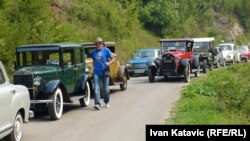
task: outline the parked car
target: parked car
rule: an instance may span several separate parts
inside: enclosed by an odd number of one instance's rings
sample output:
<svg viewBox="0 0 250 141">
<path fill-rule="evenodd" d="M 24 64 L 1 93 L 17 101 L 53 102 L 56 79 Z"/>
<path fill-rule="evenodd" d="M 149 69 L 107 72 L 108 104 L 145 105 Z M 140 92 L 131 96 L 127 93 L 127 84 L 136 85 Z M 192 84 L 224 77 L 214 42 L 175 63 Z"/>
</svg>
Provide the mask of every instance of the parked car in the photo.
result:
<svg viewBox="0 0 250 141">
<path fill-rule="evenodd" d="M 75 44 L 35 44 L 33 45 L 25 45 L 17 47 L 16 52 L 16 71 L 14 74 L 14 84 L 19 84 L 28 87 L 31 101 L 31 108 L 36 112 L 43 112 L 48 110 L 51 119 L 56 120 L 61 118 L 63 111 L 63 103 L 72 103 L 77 100 L 79 100 L 81 106 L 84 107 L 89 105 L 90 101 L 90 88 L 88 80 L 89 78 L 88 74 L 85 73 L 85 64 L 84 49 L 81 45 Z"/>
<path fill-rule="evenodd" d="M 133 59 L 127 61 L 127 65 L 128 71 L 131 77 L 132 76 L 137 74 L 141 74 L 146 75 L 148 72 L 147 60 L 151 58 L 154 59 L 161 55 L 161 51 L 160 48 L 150 48 L 146 49 L 143 49 L 137 50 L 135 54 Z"/>
<path fill-rule="evenodd" d="M 213 69 L 214 59 L 214 44 L 213 46 L 214 39 L 213 37 L 210 37 L 206 38 L 193 38 L 194 42 L 194 53 L 199 56 L 200 67 L 202 68 L 204 74 L 205 73 L 207 72 L 207 68 L 209 68 L 211 70 Z"/>
<path fill-rule="evenodd" d="M 109 85 L 112 86 L 119 85 L 122 91 L 127 89 L 128 82 L 127 82 L 129 79 L 129 74 L 127 68 L 123 65 L 120 64 L 119 60 L 117 60 L 112 64 L 110 66 L 110 78 Z M 87 69 L 91 83 L 92 93 L 94 92 L 93 71 L 93 61 L 91 56 L 91 52 L 96 48 L 96 46 L 94 42 L 86 42 L 88 43 L 83 43 L 81 44 L 85 50 L 86 63 L 88 64 Z M 104 41 L 105 46 L 111 50 L 111 52 L 116 53 L 116 46 L 115 42 L 110 42 L 106 41 L 105 43 Z M 102 84 L 101 87 L 101 97 L 103 97 L 104 90 Z M 119 58 L 119 55 L 118 56 Z"/>
<path fill-rule="evenodd" d="M 23 131 L 22 129 L 23 123 L 27 123 L 29 118 L 33 118 L 33 113 L 30 109 L 30 102 L 28 89 L 24 86 L 20 85 L 14 85 L 10 83 L 5 69 L 1 61 L 0 62 L 0 87 L 1 91 L 0 96 L 0 109 L 1 113 L 0 120 L 0 139 L 4 139 L 7 141 L 21 141 L 23 135 Z"/>
<path fill-rule="evenodd" d="M 227 62 L 225 63 L 230 63 L 234 64 L 236 62 L 240 62 L 240 54 L 238 50 L 237 52 L 236 45 L 232 43 L 222 43 L 224 44 L 219 44 L 218 47 L 220 48 L 220 52 L 221 51 L 225 61 Z"/>
<path fill-rule="evenodd" d="M 184 79 L 186 83 L 190 81 L 190 73 L 194 73 L 197 78 L 199 76 L 200 66 L 199 61 L 199 57 L 198 55 L 194 55 L 193 48 L 194 41 L 190 38 L 182 38 L 178 39 L 160 39 L 160 44 L 163 55 L 155 59 L 149 59 L 148 62 L 148 67 L 149 65 L 148 72 L 149 81 L 154 83 L 155 76 L 163 76 L 166 78 L 169 76 L 180 76 L 184 75 Z"/>
<path fill-rule="evenodd" d="M 237 46 L 237 50 L 239 51 L 240 55 L 240 60 L 243 61 L 247 62 L 250 58 L 250 52 L 248 46 L 244 45 L 240 46 Z"/>
<path fill-rule="evenodd" d="M 219 47 L 217 47 L 219 46 L 215 47 L 214 54 L 214 61 L 213 63 L 218 69 L 220 66 L 225 67 L 225 60 L 221 51 Z"/>
</svg>

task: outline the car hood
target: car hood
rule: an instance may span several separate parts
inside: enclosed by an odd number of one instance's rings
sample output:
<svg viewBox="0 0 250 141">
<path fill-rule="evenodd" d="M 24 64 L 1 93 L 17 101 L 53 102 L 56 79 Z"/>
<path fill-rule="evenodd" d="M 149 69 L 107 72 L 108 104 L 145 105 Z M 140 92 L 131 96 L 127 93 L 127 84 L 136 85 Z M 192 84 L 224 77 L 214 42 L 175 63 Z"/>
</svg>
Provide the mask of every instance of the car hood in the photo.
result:
<svg viewBox="0 0 250 141">
<path fill-rule="evenodd" d="M 164 54 L 168 54 L 167 53 L 174 55 L 172 56 L 180 56 L 185 52 L 181 50 L 176 50 L 174 51 L 169 51 Z"/>
<path fill-rule="evenodd" d="M 136 58 L 131 60 L 130 60 L 127 62 L 131 64 L 136 63 L 147 63 L 148 59 L 152 59 L 150 58 Z"/>
<path fill-rule="evenodd" d="M 249 54 L 249 51 L 239 51 L 240 54 Z"/>
<path fill-rule="evenodd" d="M 232 54 L 232 51 L 231 51 L 226 50 L 222 51 L 223 56 L 230 54 Z"/>
<path fill-rule="evenodd" d="M 56 72 L 61 70 L 62 69 L 58 66 L 30 66 L 28 67 L 24 67 L 18 70 L 18 71 L 23 72 L 27 71 L 28 72 L 32 72 L 34 74 L 38 74 L 51 73 Z"/>
</svg>

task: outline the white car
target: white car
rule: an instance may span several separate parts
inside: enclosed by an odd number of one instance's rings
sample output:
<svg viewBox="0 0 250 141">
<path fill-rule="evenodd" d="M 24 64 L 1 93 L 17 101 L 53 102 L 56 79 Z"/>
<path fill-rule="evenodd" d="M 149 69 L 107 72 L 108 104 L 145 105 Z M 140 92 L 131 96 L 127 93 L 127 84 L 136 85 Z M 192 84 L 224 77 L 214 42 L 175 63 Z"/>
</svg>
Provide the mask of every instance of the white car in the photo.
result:
<svg viewBox="0 0 250 141">
<path fill-rule="evenodd" d="M 6 141 L 21 141 L 23 133 L 22 128 L 23 122 L 27 123 L 29 118 L 33 116 L 33 112 L 29 110 L 30 108 L 30 101 L 28 89 L 24 86 L 20 85 L 14 85 L 10 83 L 4 67 L 1 61 L 0 62 L 0 91 L 1 89 L 0 96 L 0 139 L 4 139 Z"/>
<path fill-rule="evenodd" d="M 239 51 L 237 51 L 236 45 L 232 43 L 222 43 L 224 44 L 219 44 L 218 46 L 220 50 L 221 51 L 223 56 L 226 63 L 230 63 L 234 64 L 236 62 L 240 62 L 240 55 Z"/>
</svg>

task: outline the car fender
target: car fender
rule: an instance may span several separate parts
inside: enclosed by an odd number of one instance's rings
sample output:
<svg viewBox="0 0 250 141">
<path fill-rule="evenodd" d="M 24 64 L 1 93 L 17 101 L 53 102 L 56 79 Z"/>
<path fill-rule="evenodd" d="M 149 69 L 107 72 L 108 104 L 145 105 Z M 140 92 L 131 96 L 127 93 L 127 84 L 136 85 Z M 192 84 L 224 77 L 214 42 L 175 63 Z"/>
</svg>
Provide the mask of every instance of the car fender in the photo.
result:
<svg viewBox="0 0 250 141">
<path fill-rule="evenodd" d="M 198 69 L 200 65 L 199 62 L 200 64 L 199 60 L 199 56 L 195 55 L 193 59 L 193 62 L 192 67 L 196 69 Z"/>
<path fill-rule="evenodd" d="M 14 95 L 12 100 L 11 107 L 12 112 L 10 113 L 14 114 L 10 116 L 13 117 L 12 121 L 14 121 L 15 116 L 18 112 L 22 112 L 21 113 L 23 117 L 23 120 L 26 124 L 28 121 L 29 117 L 30 101 L 29 92 L 27 88 L 28 87 L 26 87 L 22 85 L 12 85 L 14 90 L 15 90 L 15 95 Z"/>
<path fill-rule="evenodd" d="M 90 79 L 88 74 L 82 74 L 79 78 L 76 84 L 76 90 L 80 90 L 81 91 L 85 89 L 85 85 L 88 80 Z"/>
<path fill-rule="evenodd" d="M 189 59 L 184 59 L 182 60 L 181 61 L 181 65 L 184 67 L 188 65 L 190 61 Z"/>
<path fill-rule="evenodd" d="M 60 84 L 61 83 L 60 80 L 54 80 L 47 82 L 44 86 L 44 92 L 47 93 L 53 93 L 57 88 Z"/>
<path fill-rule="evenodd" d="M 122 82 L 124 81 L 123 78 L 123 74 L 126 73 L 127 81 L 129 78 L 129 76 L 128 71 L 124 65 L 120 65 L 119 68 L 118 76 L 118 80 Z"/>
</svg>

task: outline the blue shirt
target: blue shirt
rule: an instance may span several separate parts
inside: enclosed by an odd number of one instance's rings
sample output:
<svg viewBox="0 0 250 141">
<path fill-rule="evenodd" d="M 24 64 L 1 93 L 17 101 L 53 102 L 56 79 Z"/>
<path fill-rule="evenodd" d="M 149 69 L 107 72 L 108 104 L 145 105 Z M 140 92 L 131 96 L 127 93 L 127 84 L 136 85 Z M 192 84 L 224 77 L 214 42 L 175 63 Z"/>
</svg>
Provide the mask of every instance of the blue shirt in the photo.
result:
<svg viewBox="0 0 250 141">
<path fill-rule="evenodd" d="M 100 50 L 98 50 L 96 49 L 91 52 L 92 60 L 93 58 L 94 74 L 95 74 L 99 76 L 103 76 L 103 75 L 105 71 L 109 71 L 109 67 L 106 65 L 106 61 L 107 63 L 112 57 L 112 53 L 109 48 L 104 47 Z"/>
</svg>

